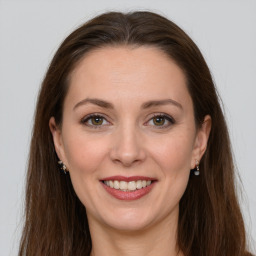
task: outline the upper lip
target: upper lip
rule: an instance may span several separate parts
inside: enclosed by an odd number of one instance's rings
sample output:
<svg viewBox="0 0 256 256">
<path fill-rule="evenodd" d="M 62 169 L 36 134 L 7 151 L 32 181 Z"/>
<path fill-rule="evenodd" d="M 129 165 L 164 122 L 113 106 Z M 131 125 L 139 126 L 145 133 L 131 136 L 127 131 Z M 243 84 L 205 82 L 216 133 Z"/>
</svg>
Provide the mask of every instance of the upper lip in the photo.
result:
<svg viewBox="0 0 256 256">
<path fill-rule="evenodd" d="M 107 177 L 100 180 L 105 181 L 114 180 L 121 181 L 125 181 L 127 182 L 132 181 L 143 180 L 150 181 L 148 180 L 152 181 L 155 181 L 156 179 L 151 177 L 141 176 L 132 176 L 128 177 L 122 176 L 109 176 L 111 177 Z"/>
</svg>

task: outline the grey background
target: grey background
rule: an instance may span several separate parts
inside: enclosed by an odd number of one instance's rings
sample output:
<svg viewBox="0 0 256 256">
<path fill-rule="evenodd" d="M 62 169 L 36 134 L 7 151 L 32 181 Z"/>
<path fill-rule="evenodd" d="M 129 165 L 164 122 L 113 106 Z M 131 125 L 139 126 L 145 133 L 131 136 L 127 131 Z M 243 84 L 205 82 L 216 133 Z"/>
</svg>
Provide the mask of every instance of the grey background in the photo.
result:
<svg viewBox="0 0 256 256">
<path fill-rule="evenodd" d="M 171 1 L 157 0 L 140 0 L 120 1 L 116 0 L 72 1 L 0 1 L 0 147 L 0 197 L 1 201 L 0 222 L 0 255 L 17 255 L 19 239 L 21 234 L 24 193 L 24 180 L 32 125 L 33 115 L 37 93 L 47 67 L 56 49 L 63 39 L 80 24 L 103 11 L 112 10 L 130 11 L 135 10 L 151 10 L 167 16 L 184 29 L 197 44 L 206 58 L 224 104 L 224 110 L 228 123 L 237 167 L 243 183 L 244 193 L 242 200 L 242 207 L 245 218 L 247 231 L 251 237 L 256 238 L 256 170 L 255 165 L 256 151 L 255 147 L 256 141 L 256 96 L 256 1 L 243 0 L 203 1 L 189 0 Z"/>
</svg>

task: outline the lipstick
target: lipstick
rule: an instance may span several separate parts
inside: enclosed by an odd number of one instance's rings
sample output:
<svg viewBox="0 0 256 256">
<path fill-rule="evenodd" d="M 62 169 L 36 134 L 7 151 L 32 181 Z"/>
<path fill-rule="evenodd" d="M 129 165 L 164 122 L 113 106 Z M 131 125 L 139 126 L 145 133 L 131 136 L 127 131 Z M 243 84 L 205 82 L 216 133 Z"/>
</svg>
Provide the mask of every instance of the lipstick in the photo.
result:
<svg viewBox="0 0 256 256">
<path fill-rule="evenodd" d="M 110 176 L 112 177 L 107 177 L 101 180 L 102 185 L 107 192 L 112 196 L 120 200 L 136 200 L 148 194 L 153 188 L 156 182 L 156 179 L 150 177 L 140 176 L 133 176 L 129 177 L 121 176 Z M 119 190 L 119 184 L 123 184 L 121 185 Z"/>
</svg>

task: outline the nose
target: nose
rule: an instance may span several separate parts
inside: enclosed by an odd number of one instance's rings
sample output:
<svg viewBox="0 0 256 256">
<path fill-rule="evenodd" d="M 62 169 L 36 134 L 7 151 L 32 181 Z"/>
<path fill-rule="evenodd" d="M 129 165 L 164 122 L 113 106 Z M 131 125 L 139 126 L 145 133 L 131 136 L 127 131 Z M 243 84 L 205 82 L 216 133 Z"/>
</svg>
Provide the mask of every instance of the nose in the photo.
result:
<svg viewBox="0 0 256 256">
<path fill-rule="evenodd" d="M 146 157 L 146 152 L 144 148 L 143 141 L 142 137 L 136 129 L 135 127 L 129 127 L 123 128 L 119 127 L 121 128 L 113 135 L 112 146 L 110 153 L 111 160 L 122 165 L 126 167 L 132 166 L 133 165 L 144 161 Z"/>
</svg>

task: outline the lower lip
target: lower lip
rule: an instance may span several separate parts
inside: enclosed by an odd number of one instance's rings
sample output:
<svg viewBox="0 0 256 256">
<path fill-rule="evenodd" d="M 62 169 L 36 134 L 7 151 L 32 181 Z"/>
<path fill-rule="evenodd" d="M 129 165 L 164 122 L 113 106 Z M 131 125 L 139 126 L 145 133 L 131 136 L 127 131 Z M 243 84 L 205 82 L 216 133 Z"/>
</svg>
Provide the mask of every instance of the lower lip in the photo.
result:
<svg viewBox="0 0 256 256">
<path fill-rule="evenodd" d="M 111 195 L 116 198 L 120 200 L 128 200 L 126 201 L 136 200 L 141 198 L 149 193 L 153 187 L 156 182 L 153 182 L 148 186 L 144 188 L 133 191 L 126 192 L 124 191 L 115 189 L 110 187 L 103 183 L 102 184 L 106 191 Z"/>
</svg>

